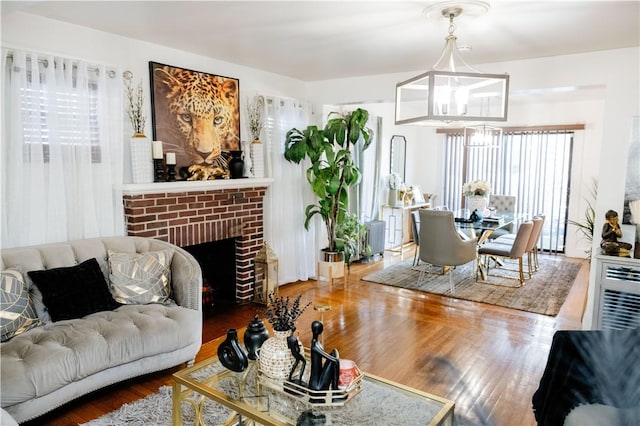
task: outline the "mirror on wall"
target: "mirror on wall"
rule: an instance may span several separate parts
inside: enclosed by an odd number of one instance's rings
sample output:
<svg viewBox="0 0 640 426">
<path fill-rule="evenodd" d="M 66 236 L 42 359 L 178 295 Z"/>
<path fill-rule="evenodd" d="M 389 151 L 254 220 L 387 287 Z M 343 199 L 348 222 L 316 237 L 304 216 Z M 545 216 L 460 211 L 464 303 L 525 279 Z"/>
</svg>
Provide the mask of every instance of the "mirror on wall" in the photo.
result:
<svg viewBox="0 0 640 426">
<path fill-rule="evenodd" d="M 397 173 L 401 178 L 403 182 L 406 180 L 405 172 L 406 160 L 406 140 L 404 136 L 400 135 L 393 135 L 391 139 L 390 150 L 390 173 Z"/>
</svg>

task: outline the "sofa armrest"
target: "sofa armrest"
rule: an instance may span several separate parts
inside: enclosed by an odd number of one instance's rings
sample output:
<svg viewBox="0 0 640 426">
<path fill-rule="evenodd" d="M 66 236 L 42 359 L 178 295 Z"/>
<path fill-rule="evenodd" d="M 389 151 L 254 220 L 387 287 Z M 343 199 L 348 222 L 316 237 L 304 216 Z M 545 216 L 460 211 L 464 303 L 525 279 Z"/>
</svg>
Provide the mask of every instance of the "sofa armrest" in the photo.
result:
<svg viewBox="0 0 640 426">
<path fill-rule="evenodd" d="M 202 309 L 202 271 L 197 261 L 190 253 L 179 247 L 175 246 L 175 251 L 171 265 L 173 298 L 178 305 L 188 308 L 201 311 Z"/>
</svg>

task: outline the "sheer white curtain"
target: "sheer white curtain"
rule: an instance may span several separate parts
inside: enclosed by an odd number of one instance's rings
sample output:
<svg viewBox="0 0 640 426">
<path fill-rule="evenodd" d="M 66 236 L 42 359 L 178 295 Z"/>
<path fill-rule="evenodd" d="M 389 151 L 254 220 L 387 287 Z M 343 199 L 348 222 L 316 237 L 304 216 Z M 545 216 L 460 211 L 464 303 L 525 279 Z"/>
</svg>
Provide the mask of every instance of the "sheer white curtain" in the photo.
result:
<svg viewBox="0 0 640 426">
<path fill-rule="evenodd" d="M 380 195 L 383 185 L 383 181 L 380 175 L 382 158 L 380 149 L 381 143 L 380 135 L 381 135 L 382 118 L 378 116 L 370 115 L 367 125 L 373 132 L 372 140 L 369 146 L 366 150 L 362 150 L 362 141 L 356 145 L 353 153 L 354 159 L 361 172 L 361 182 L 353 188 L 350 207 L 351 212 L 355 212 L 362 223 L 377 219 L 379 215 L 380 203 Z"/>
<path fill-rule="evenodd" d="M 315 224 L 308 232 L 304 226 L 304 213 L 306 206 L 314 201 L 314 196 L 309 187 L 305 172 L 309 165 L 306 160 L 299 165 L 287 162 L 284 157 L 284 145 L 287 132 L 292 128 L 305 129 L 310 120 L 309 106 L 292 99 L 277 98 L 265 96 L 266 120 L 266 165 L 268 176 L 274 179 L 274 183 L 269 187 L 264 202 L 264 238 L 277 254 L 279 259 L 279 283 L 285 283 L 308 279 L 315 276 L 316 260 L 320 246 Z"/>
<path fill-rule="evenodd" d="M 121 72 L 101 65 L 88 64 L 82 61 L 16 50 L 3 49 L 2 142 L 0 153 L 2 195 L 1 220 L 1 240 L 3 248 L 99 236 L 124 234 L 124 221 L 121 192 L 123 148 L 123 90 Z"/>
</svg>

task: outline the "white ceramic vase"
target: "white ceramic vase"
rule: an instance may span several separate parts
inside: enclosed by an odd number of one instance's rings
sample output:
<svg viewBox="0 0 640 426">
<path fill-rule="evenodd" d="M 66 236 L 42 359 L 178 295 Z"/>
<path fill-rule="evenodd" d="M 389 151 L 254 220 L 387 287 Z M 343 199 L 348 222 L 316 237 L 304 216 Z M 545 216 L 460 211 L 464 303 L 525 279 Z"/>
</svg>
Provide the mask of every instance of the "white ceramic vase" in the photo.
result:
<svg viewBox="0 0 640 426">
<path fill-rule="evenodd" d="M 253 144 L 249 141 L 246 141 L 242 142 L 242 149 L 245 154 L 244 156 L 245 166 L 245 176 L 250 177 L 254 177 L 252 171 L 253 167 L 253 163 L 251 157 L 251 144 Z"/>
<path fill-rule="evenodd" d="M 143 134 L 135 134 L 130 141 L 131 162 L 132 172 L 132 179 L 134 184 L 139 184 L 154 183 L 154 177 L 152 153 L 152 145 L 149 139 Z"/>
<path fill-rule="evenodd" d="M 392 207 L 394 207 L 398 206 L 399 202 L 398 197 L 398 190 L 396 189 L 389 189 L 388 198 L 388 205 Z"/>
<path fill-rule="evenodd" d="M 251 164 L 251 172 L 254 178 L 261 178 L 265 177 L 264 158 L 264 145 L 260 141 L 256 139 L 251 144 L 250 150 Z"/>
<path fill-rule="evenodd" d="M 466 203 L 466 208 L 471 212 L 477 209 L 480 213 L 484 215 L 487 209 L 488 203 L 488 197 L 484 196 L 475 195 L 473 196 L 467 196 Z"/>
<path fill-rule="evenodd" d="M 290 334 L 290 331 L 279 331 L 275 330 L 273 336 L 266 340 L 260 348 L 259 355 L 259 371 L 266 376 L 273 379 L 284 380 L 288 378 L 291 369 L 295 361 L 294 357 L 287 345 L 287 338 Z M 300 344 L 300 351 L 303 355 L 303 348 Z"/>
</svg>

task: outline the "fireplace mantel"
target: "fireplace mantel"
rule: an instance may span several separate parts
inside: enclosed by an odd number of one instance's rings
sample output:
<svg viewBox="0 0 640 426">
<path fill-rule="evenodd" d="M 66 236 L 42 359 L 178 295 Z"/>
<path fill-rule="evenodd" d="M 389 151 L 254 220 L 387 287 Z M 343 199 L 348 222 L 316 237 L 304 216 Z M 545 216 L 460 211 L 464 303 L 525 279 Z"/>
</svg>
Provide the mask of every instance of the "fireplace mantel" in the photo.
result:
<svg viewBox="0 0 640 426">
<path fill-rule="evenodd" d="M 274 179 L 270 178 L 245 178 L 241 179 L 225 179 L 202 181 L 187 181 L 165 182 L 142 184 L 122 184 L 123 195 L 136 195 L 162 193 L 173 193 L 230 189 L 241 189 L 255 187 L 268 187 L 273 183 Z"/>
</svg>

